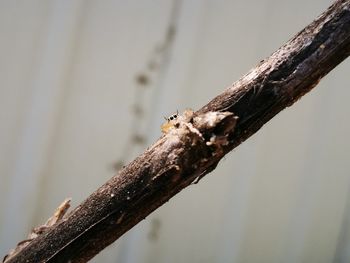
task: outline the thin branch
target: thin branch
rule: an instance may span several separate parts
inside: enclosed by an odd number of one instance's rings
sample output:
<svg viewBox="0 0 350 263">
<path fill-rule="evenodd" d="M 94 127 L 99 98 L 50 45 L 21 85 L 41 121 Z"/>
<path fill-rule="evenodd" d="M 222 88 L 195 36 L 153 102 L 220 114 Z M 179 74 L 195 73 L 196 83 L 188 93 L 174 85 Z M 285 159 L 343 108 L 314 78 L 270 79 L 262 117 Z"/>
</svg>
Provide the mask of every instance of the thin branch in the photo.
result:
<svg viewBox="0 0 350 263">
<path fill-rule="evenodd" d="M 187 111 L 174 122 L 172 129 L 142 154 L 96 191 L 66 217 L 30 242 L 27 246 L 8 258 L 5 262 L 86 262 L 122 235 L 181 190 L 214 169 L 222 157 L 261 128 L 268 121 L 279 112 L 293 103 L 317 85 L 320 79 L 350 55 L 350 0 L 339 0 L 314 21 L 269 57 L 197 112 Z"/>
</svg>

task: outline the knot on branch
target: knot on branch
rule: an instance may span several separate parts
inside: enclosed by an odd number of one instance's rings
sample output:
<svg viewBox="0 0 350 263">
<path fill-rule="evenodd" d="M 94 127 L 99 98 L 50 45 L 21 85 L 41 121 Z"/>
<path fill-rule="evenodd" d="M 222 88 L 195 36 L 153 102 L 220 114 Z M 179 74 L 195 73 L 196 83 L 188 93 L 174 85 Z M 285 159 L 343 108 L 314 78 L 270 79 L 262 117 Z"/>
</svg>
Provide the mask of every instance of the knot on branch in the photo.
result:
<svg viewBox="0 0 350 263">
<path fill-rule="evenodd" d="M 211 111 L 204 113 L 195 113 L 191 110 L 185 110 L 183 114 L 178 117 L 173 123 L 173 128 L 169 130 L 168 140 L 177 139 L 183 135 L 188 136 L 193 139 L 192 145 L 196 144 L 198 140 L 199 141 L 203 142 L 208 146 L 226 146 L 229 142 L 228 135 L 233 132 L 238 119 L 232 112 L 227 112 Z"/>
<path fill-rule="evenodd" d="M 228 135 L 233 132 L 238 119 L 239 118 L 230 112 L 213 112 L 211 111 L 206 113 L 199 115 L 193 118 L 193 124 L 206 140 L 206 145 L 211 146 L 211 145 L 218 146 L 226 146 L 229 142 Z"/>
</svg>

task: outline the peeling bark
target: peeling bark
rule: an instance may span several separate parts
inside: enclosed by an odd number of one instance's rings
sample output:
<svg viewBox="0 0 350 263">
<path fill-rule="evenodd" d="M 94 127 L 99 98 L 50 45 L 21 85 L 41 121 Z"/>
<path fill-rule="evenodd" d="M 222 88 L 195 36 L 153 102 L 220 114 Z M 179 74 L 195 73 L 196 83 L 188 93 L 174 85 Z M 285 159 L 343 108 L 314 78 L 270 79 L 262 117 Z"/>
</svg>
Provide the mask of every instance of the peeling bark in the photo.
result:
<svg viewBox="0 0 350 263">
<path fill-rule="evenodd" d="M 185 187 L 198 180 L 214 169 L 222 157 L 257 131 L 276 114 L 293 103 L 317 85 L 320 79 L 350 55 L 350 0 L 338 0 L 314 21 L 274 53 L 197 112 L 186 112 L 175 121 L 174 126 L 153 145 L 96 191 L 66 217 L 35 238 L 21 250 L 7 258 L 5 262 L 86 262 L 110 244 Z"/>
</svg>

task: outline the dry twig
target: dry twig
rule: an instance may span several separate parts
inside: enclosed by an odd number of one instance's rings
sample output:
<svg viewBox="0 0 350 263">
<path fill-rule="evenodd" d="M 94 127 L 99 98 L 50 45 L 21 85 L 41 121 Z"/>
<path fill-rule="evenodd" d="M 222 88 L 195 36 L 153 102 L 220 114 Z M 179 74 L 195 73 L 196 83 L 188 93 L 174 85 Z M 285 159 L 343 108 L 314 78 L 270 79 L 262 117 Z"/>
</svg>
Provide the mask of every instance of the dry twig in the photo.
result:
<svg viewBox="0 0 350 263">
<path fill-rule="evenodd" d="M 97 190 L 65 218 L 34 239 L 20 251 L 7 259 L 6 263 L 19 262 L 86 262 L 110 244 L 185 187 L 214 169 L 222 157 L 258 130 L 278 112 L 291 105 L 302 96 L 316 86 L 320 79 L 350 55 L 350 0 L 339 0 L 314 21 L 269 57 L 198 111 L 181 117 L 176 123 L 176 128 L 163 136 L 152 146 Z"/>
</svg>

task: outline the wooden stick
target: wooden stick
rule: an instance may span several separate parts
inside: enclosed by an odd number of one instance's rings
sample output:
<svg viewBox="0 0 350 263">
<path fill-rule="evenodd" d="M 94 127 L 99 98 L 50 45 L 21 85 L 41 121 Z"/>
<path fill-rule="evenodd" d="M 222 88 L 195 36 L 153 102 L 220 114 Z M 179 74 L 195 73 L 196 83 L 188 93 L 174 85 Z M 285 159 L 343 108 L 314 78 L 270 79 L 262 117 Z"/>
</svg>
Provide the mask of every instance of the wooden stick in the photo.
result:
<svg viewBox="0 0 350 263">
<path fill-rule="evenodd" d="M 174 122 L 172 128 L 153 145 L 92 194 L 70 214 L 31 241 L 28 245 L 8 257 L 5 262 L 86 262 L 122 235 L 181 190 L 214 169 L 222 157 L 257 131 L 278 112 L 291 105 L 314 87 L 330 71 L 350 55 L 350 0 L 338 0 L 313 22 L 275 52 L 217 97 L 196 112 L 187 111 Z"/>
</svg>

